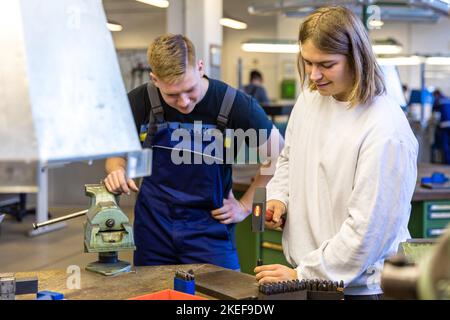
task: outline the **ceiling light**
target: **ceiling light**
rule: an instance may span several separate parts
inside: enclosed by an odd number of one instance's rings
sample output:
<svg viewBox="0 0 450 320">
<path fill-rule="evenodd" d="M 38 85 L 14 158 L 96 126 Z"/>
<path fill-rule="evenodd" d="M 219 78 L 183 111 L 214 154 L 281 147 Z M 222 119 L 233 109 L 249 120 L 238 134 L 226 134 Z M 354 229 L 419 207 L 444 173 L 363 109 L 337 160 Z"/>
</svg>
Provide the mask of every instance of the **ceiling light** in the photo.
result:
<svg viewBox="0 0 450 320">
<path fill-rule="evenodd" d="M 169 7 L 169 1 L 165 0 L 136 0 L 136 1 L 151 5 L 162 8 L 166 8 Z"/>
<path fill-rule="evenodd" d="M 381 65 L 419 65 L 424 62 L 424 58 L 423 57 L 415 56 L 405 56 L 403 57 L 397 57 L 381 58 L 377 58 L 377 62 Z"/>
<path fill-rule="evenodd" d="M 220 24 L 223 26 L 235 29 L 241 29 L 239 30 L 246 29 L 247 29 L 247 24 L 243 22 L 234 19 L 228 18 L 221 18 L 220 20 Z"/>
<path fill-rule="evenodd" d="M 299 45 L 295 41 L 285 40 L 251 40 L 243 43 L 241 47 L 243 51 L 250 52 L 275 53 L 299 53 Z"/>
<path fill-rule="evenodd" d="M 395 57 L 383 58 L 377 58 L 378 63 L 381 65 L 418 65 L 424 63 L 427 65 L 450 65 L 450 56 L 418 56 L 414 55 L 414 56 Z"/>
<path fill-rule="evenodd" d="M 450 57 L 441 57 L 435 56 L 437 57 L 428 57 L 426 60 L 426 64 L 431 65 L 450 65 Z"/>
<path fill-rule="evenodd" d="M 120 24 L 116 22 L 110 21 L 108 21 L 107 24 L 108 29 L 112 32 L 118 32 L 123 30 L 123 26 Z"/>
<path fill-rule="evenodd" d="M 400 43 L 394 39 L 392 38 L 388 38 L 386 39 L 377 39 L 373 41 L 372 47 L 375 54 L 380 55 L 385 55 L 400 54 L 402 51 L 402 47 Z"/>
<path fill-rule="evenodd" d="M 375 54 L 381 55 L 384 54 L 398 54 L 402 52 L 402 47 L 398 45 L 388 44 L 374 44 L 372 47 Z"/>
</svg>

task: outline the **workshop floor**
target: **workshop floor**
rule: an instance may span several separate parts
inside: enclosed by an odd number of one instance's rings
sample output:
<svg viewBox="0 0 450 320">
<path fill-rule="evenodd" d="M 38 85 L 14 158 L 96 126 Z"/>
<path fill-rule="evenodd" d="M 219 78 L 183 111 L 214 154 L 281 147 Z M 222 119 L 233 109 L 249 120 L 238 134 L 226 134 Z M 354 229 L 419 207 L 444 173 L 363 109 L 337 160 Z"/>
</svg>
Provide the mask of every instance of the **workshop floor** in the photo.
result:
<svg viewBox="0 0 450 320">
<path fill-rule="evenodd" d="M 34 222 L 34 215 L 27 215 L 22 222 L 18 222 L 12 217 L 7 215 L 0 227 L 0 273 L 5 272 L 18 272 L 42 270 L 65 269 L 72 265 L 76 265 L 83 269 L 89 263 L 97 260 L 97 254 L 92 254 L 84 253 L 83 243 L 84 239 L 83 228 L 84 219 L 81 217 L 66 221 L 68 227 L 34 237 L 29 237 L 28 233 L 32 228 L 32 224 Z M 81 210 L 86 208 L 49 208 L 53 218 Z M 125 261 L 132 262 L 132 252 L 128 251 L 119 253 L 120 259 Z M 132 224 L 133 213 L 133 208 L 121 208 L 129 217 Z"/>
</svg>

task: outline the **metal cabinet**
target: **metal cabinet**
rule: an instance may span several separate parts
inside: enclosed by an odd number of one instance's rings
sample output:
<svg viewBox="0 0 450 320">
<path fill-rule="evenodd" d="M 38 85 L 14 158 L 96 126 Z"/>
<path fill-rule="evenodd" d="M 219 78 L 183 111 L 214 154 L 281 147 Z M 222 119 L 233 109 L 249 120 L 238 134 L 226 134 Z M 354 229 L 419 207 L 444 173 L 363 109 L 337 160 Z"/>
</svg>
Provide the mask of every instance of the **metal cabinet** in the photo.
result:
<svg viewBox="0 0 450 320">
<path fill-rule="evenodd" d="M 444 233 L 450 222 L 450 201 L 446 200 L 435 200 L 431 201 L 419 201 L 413 202 L 410 220 L 408 225 L 412 238 L 434 238 L 438 237 Z"/>
</svg>

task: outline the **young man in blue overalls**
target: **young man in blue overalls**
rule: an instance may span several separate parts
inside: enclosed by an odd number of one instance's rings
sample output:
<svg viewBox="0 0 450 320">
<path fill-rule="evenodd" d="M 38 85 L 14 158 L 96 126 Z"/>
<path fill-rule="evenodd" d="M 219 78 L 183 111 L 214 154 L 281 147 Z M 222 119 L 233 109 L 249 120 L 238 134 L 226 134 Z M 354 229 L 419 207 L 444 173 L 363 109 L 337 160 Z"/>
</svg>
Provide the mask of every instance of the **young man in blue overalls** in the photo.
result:
<svg viewBox="0 0 450 320">
<path fill-rule="evenodd" d="M 179 154 L 180 145 L 178 140 L 174 141 L 174 133 L 181 129 L 188 132 L 193 142 L 207 130 L 217 128 L 223 132 L 227 129 L 266 130 L 268 139 L 264 141 L 258 140 L 258 145 L 273 146 L 278 148 L 267 148 L 270 158 L 275 159 L 283 145 L 283 140 L 262 109 L 255 100 L 219 81 L 205 77 L 203 62 L 196 59 L 194 46 L 185 36 L 168 34 L 157 38 L 148 49 L 148 60 L 152 69 L 150 82 L 131 91 L 129 98 L 137 129 L 144 147 L 153 147 L 153 164 L 151 176 L 144 178 L 135 207 L 134 235 L 137 249 L 134 255 L 134 265 L 151 265 L 209 263 L 232 269 L 240 269 L 234 238 L 235 223 L 242 221 L 250 212 L 254 191 L 257 186 L 265 186 L 271 176 L 258 174 L 246 193 L 238 202 L 232 194 L 231 165 L 212 155 L 213 162 L 204 160 L 191 163 L 177 163 L 173 156 Z M 107 175 L 105 185 L 109 191 L 120 194 L 138 190 L 134 181 L 125 176 L 126 161 L 122 158 L 109 158 L 106 164 Z M 205 150 L 210 147 L 211 141 L 201 141 L 199 145 L 194 145 L 188 158 L 199 156 L 204 159 Z M 190 142 L 181 148 L 185 151 L 193 146 Z"/>
</svg>

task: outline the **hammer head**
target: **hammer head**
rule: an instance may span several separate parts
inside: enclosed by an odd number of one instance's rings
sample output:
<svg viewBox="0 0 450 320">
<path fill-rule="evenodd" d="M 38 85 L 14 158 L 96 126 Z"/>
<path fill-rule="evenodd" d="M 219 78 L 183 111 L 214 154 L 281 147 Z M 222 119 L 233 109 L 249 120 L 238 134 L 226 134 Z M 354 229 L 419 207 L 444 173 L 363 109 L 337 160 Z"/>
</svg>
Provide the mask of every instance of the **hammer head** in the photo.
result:
<svg viewBox="0 0 450 320">
<path fill-rule="evenodd" d="M 264 232 L 264 226 L 266 210 L 266 188 L 256 188 L 253 201 L 252 210 L 252 232 Z"/>
</svg>

